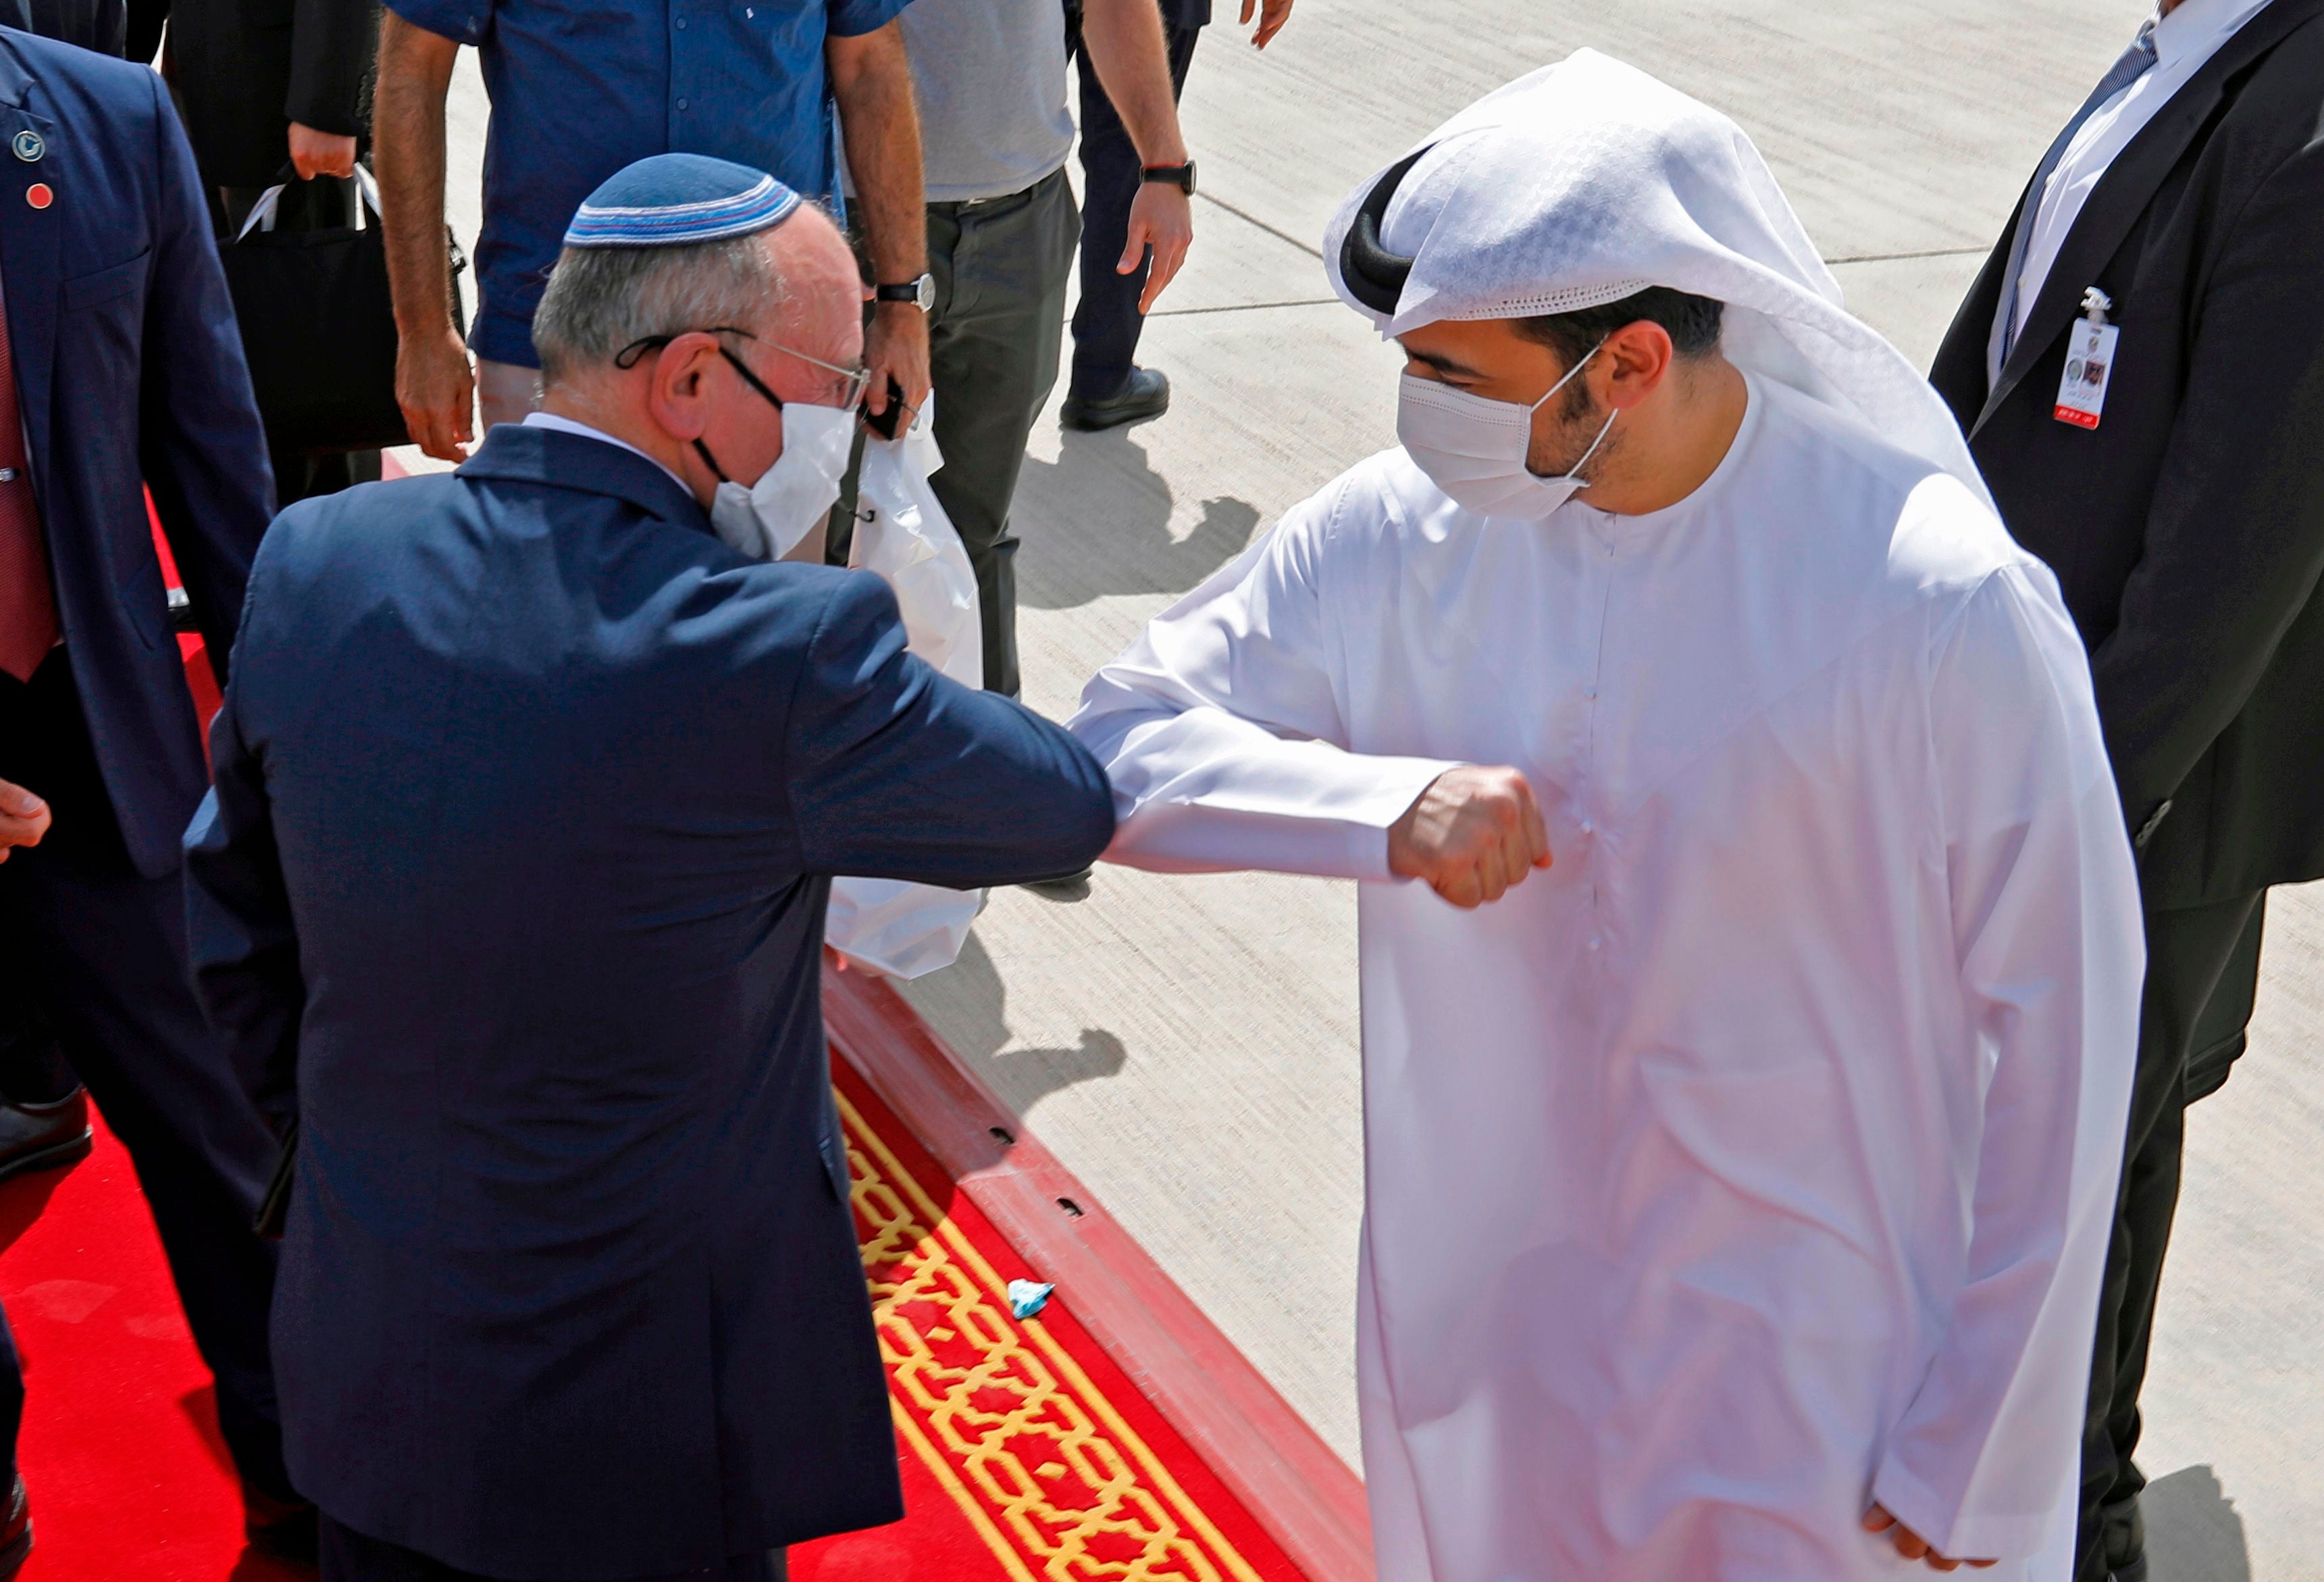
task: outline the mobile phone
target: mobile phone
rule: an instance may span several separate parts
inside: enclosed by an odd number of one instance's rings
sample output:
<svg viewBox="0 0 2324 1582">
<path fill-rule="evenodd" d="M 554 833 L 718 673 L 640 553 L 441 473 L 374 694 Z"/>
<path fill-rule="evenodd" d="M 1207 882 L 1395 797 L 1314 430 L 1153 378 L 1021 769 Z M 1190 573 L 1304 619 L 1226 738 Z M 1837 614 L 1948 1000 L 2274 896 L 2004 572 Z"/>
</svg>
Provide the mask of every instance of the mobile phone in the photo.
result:
<svg viewBox="0 0 2324 1582">
<path fill-rule="evenodd" d="M 859 415 L 868 430 L 883 439 L 893 440 L 897 436 L 900 422 L 907 412 L 903 391 L 899 384 L 891 375 L 888 384 L 888 401 L 885 412 L 876 416 L 868 412 L 868 402 L 859 409 Z"/>
</svg>

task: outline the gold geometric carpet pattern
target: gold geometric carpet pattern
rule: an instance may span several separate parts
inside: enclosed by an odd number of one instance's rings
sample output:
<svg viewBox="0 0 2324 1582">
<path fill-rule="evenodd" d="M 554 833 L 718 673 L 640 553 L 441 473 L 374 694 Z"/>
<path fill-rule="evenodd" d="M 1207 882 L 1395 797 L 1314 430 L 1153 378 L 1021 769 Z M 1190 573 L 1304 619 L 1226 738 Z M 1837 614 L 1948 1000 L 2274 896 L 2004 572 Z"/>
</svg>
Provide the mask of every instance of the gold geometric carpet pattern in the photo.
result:
<svg viewBox="0 0 2324 1582">
<path fill-rule="evenodd" d="M 1015 1582 L 1260 1582 L 1259 1577 L 1038 1318 L 1019 1321 L 1011 1315 L 1004 1281 L 841 1094 L 854 1211 L 899 1436 L 954 1499 Z"/>
</svg>

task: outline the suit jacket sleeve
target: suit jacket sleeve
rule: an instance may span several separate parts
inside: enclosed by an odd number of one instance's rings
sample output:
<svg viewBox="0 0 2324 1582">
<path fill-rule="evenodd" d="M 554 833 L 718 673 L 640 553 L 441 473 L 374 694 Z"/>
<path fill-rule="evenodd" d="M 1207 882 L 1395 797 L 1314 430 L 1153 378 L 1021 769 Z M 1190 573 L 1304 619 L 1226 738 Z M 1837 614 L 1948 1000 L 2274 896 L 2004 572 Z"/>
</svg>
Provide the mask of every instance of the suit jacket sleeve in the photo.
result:
<svg viewBox="0 0 2324 1582">
<path fill-rule="evenodd" d="M 272 514 L 273 495 L 270 459 L 193 155 L 159 77 L 151 77 L 158 163 L 149 292 L 141 365 L 141 458 L 143 474 L 219 680 L 225 680 L 253 556 Z"/>
<path fill-rule="evenodd" d="M 296 0 L 293 14 L 289 81 L 283 111 L 288 119 L 335 135 L 360 135 L 367 131 L 362 93 L 375 54 L 378 23 L 372 0 Z"/>
<path fill-rule="evenodd" d="M 810 643 L 791 708 L 787 772 L 806 872 L 905 880 L 965 889 L 1052 877 L 1078 871 L 1097 858 L 1113 832 L 1111 802 L 1103 774 L 1089 754 L 1062 730 L 1005 697 L 960 687 L 908 653 L 893 595 L 875 576 L 839 577 Z"/>
<path fill-rule="evenodd" d="M 2232 219 L 2200 301 L 2186 392 L 2147 519 L 2143 557 L 2124 589 L 2116 628 L 2092 653 L 2094 679 L 2128 822 L 2141 829 L 2241 710 L 2324 571 L 2324 311 L 2316 261 L 2324 257 L 2324 136 L 2317 137 L 2275 170 Z"/>
<path fill-rule="evenodd" d="M 189 948 L 198 990 L 245 1087 L 279 1137 L 295 1114 L 298 1037 L 306 997 L 294 926 L 273 828 L 263 763 L 243 736 L 237 689 L 230 686 L 210 734 L 215 781 L 187 830 L 186 899 Z"/>
</svg>

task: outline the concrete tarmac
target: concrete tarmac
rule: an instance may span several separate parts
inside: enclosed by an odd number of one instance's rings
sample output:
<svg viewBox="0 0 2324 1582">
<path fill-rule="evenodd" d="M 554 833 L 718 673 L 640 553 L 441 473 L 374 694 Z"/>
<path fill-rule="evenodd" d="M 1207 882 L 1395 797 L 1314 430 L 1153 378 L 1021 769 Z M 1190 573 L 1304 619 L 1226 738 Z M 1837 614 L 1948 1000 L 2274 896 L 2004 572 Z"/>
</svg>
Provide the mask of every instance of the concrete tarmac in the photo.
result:
<svg viewBox="0 0 2324 1582">
<path fill-rule="evenodd" d="M 1628 0 L 1619 7 L 1563 0 L 1305 0 L 1263 55 L 1239 41 L 1226 0 L 1191 70 L 1184 119 L 1203 177 L 1194 257 L 1149 323 L 1141 358 L 1172 375 L 1175 408 L 1158 422 L 1096 436 L 1061 433 L 1051 411 L 1037 427 L 1016 513 L 1027 701 L 1063 718 L 1085 677 L 1154 614 L 1240 552 L 1287 507 L 1393 438 L 1394 353 L 1330 295 L 1316 252 L 1325 220 L 1348 190 L 1462 105 L 1510 78 L 1589 44 L 1651 70 L 1732 115 L 1759 144 L 1860 315 L 1924 364 L 2040 153 L 2145 15 L 2139 0 Z M 1103 867 L 1084 892 L 997 893 L 957 966 L 909 986 L 911 998 L 1349 1460 L 1355 1463 L 1352 1292 L 1361 1180 L 1352 889 L 1265 874 L 1171 879 Z M 2186 1192 L 2155 1345 L 2145 1454 L 2156 1582 L 2324 1582 L 2324 1375 L 2314 1337 L 2324 1325 L 2324 886 L 2275 897 L 2253 1049 L 2230 1085 L 2192 1115 Z M 473 240 L 484 104 L 466 51 L 453 126 L 455 227 Z"/>
</svg>

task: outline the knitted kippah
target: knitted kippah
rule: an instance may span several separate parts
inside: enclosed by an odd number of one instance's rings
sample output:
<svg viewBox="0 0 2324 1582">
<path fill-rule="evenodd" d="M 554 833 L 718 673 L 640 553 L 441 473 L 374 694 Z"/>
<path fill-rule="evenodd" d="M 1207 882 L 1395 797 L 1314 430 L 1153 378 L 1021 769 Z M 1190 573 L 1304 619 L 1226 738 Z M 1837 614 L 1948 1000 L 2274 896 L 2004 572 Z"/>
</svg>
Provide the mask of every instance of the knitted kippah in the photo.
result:
<svg viewBox="0 0 2324 1582">
<path fill-rule="evenodd" d="M 666 153 L 634 162 L 606 180 L 582 203 L 563 239 L 572 247 L 650 247 L 693 244 L 747 235 L 777 226 L 800 205 L 800 195 L 761 171 L 722 160 L 691 153 Z"/>
</svg>

